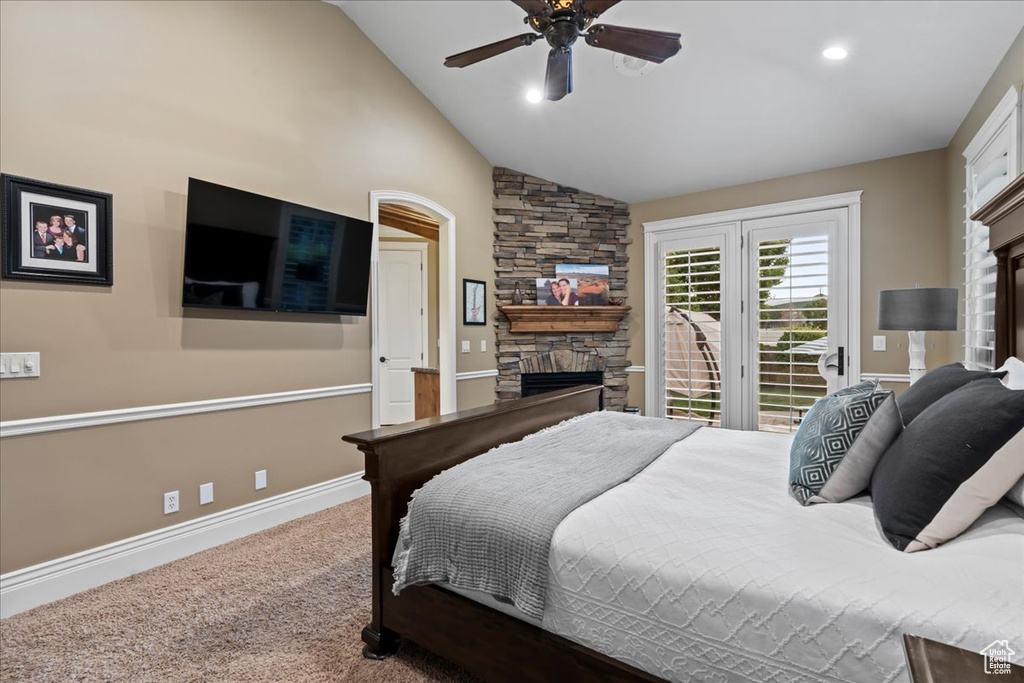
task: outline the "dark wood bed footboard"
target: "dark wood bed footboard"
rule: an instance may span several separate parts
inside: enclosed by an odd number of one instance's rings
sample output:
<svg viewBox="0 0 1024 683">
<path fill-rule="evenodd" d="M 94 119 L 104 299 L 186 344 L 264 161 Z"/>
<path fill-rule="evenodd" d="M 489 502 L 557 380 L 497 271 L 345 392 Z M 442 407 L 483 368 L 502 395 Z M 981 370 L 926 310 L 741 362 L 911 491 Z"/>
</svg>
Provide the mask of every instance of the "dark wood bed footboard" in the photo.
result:
<svg viewBox="0 0 1024 683">
<path fill-rule="evenodd" d="M 434 586 L 416 586 L 405 589 L 400 596 L 393 596 L 391 558 L 412 492 L 440 472 L 502 444 L 511 442 L 575 416 L 598 410 L 602 387 L 580 386 L 496 405 L 345 436 L 344 441 L 354 443 L 365 455 L 365 478 L 371 485 L 372 529 L 372 612 L 370 624 L 363 630 L 364 652 L 369 658 L 386 656 L 396 649 L 400 637 L 411 640 L 489 680 L 546 681 L 593 680 L 630 681 L 658 679 L 510 616 Z"/>
</svg>

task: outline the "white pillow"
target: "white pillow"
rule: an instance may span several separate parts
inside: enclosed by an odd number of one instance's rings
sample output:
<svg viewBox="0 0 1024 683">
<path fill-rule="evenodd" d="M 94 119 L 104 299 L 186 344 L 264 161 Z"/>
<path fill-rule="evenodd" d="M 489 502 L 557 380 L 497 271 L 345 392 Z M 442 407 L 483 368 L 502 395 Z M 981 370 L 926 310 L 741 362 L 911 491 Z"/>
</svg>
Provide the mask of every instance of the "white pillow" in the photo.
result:
<svg viewBox="0 0 1024 683">
<path fill-rule="evenodd" d="M 996 372 L 1002 372 L 1004 371 L 1008 373 L 1001 381 L 1010 389 L 1017 390 L 1024 390 L 1024 362 L 1015 357 L 1009 357 L 1006 361 Z"/>
</svg>

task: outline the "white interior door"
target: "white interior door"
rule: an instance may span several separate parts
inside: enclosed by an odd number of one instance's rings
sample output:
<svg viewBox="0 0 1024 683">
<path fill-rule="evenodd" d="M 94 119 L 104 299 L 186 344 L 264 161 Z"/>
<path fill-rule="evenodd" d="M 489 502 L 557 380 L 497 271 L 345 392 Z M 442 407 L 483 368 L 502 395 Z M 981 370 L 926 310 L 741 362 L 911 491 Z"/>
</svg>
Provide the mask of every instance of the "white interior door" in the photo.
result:
<svg viewBox="0 0 1024 683">
<path fill-rule="evenodd" d="M 832 209 L 743 222 L 746 288 L 744 321 L 745 347 L 744 428 L 787 433 L 795 431 L 809 408 L 817 399 L 848 385 L 849 348 L 847 324 L 849 300 L 845 265 L 838 256 L 838 238 L 846 233 L 847 209 Z"/>
<path fill-rule="evenodd" d="M 426 245 L 418 243 L 381 243 L 379 262 L 379 338 L 380 388 L 378 395 L 381 424 L 398 424 L 414 420 L 415 414 L 414 376 L 410 368 L 426 364 L 426 288 L 425 275 Z"/>
</svg>

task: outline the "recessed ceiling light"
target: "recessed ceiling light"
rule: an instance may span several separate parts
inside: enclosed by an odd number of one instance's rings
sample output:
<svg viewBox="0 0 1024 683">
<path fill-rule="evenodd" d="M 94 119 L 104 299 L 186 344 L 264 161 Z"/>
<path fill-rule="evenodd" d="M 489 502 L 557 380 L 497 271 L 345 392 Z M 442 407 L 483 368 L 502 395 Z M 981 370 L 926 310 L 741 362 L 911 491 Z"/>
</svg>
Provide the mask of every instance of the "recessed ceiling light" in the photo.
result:
<svg viewBox="0 0 1024 683">
<path fill-rule="evenodd" d="M 832 60 L 841 60 L 847 57 L 848 53 L 846 49 L 836 46 L 825 49 L 822 54 L 826 58 Z"/>
<path fill-rule="evenodd" d="M 537 89 L 531 89 L 526 92 L 525 97 L 528 102 L 535 104 L 541 102 L 542 98 L 541 92 Z"/>
</svg>

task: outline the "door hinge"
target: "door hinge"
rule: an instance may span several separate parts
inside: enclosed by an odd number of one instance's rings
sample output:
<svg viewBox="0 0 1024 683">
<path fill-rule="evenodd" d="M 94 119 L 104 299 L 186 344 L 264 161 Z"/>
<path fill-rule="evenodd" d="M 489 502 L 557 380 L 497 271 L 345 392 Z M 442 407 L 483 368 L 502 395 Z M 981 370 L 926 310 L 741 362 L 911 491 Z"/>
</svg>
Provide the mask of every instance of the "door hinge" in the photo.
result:
<svg viewBox="0 0 1024 683">
<path fill-rule="evenodd" d="M 744 244 L 744 237 L 742 234 L 740 237 L 740 245 L 741 249 L 743 248 Z"/>
<path fill-rule="evenodd" d="M 741 300 L 741 314 L 744 313 L 745 309 L 745 302 Z"/>
<path fill-rule="evenodd" d="M 745 375 L 745 366 L 741 365 L 741 377 L 742 379 Z"/>
</svg>

